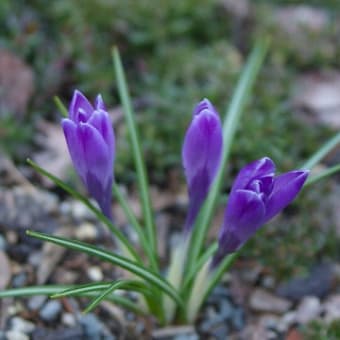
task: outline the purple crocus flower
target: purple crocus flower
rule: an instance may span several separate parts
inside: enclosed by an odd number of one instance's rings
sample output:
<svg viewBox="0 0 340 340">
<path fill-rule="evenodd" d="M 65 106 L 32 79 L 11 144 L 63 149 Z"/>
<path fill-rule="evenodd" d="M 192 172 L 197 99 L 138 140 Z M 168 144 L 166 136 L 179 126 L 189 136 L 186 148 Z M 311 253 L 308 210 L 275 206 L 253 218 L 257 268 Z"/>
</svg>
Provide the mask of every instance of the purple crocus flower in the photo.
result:
<svg viewBox="0 0 340 340">
<path fill-rule="evenodd" d="M 115 145 L 114 134 L 111 121 L 102 99 L 101 94 L 97 96 L 94 107 L 80 91 L 75 90 L 69 109 L 69 118 L 62 119 L 62 126 L 72 161 L 75 168 L 79 176 L 88 190 L 89 194 L 97 201 L 102 211 L 108 218 L 112 219 L 111 209 L 111 205 L 113 174 L 113 169 L 115 150 Z"/>
<path fill-rule="evenodd" d="M 212 262 L 213 267 L 219 263 L 223 257 L 239 249 L 261 226 L 269 221 L 290 203 L 297 196 L 308 176 L 309 171 L 305 170 L 300 170 L 290 171 L 275 177 L 275 165 L 271 159 L 266 157 L 255 161 L 245 166 L 239 173 L 232 187 L 225 212 L 224 221 L 219 236 L 219 245 L 218 250 Z"/>
<path fill-rule="evenodd" d="M 192 121 L 186 133 L 182 151 L 182 160 L 185 171 L 186 178 L 188 186 L 189 200 L 189 207 L 185 227 L 185 232 L 189 232 L 193 225 L 196 217 L 208 193 L 211 184 L 214 179 L 220 164 L 223 143 L 221 122 L 218 113 L 208 99 L 204 99 L 194 109 Z"/>
</svg>

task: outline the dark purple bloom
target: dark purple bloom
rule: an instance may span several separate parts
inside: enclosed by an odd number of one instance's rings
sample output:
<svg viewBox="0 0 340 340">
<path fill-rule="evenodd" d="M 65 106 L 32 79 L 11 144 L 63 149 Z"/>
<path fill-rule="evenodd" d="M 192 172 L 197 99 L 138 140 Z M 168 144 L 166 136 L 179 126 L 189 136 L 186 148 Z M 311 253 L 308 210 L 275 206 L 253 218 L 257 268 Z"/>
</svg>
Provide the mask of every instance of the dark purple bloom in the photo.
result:
<svg viewBox="0 0 340 340">
<path fill-rule="evenodd" d="M 189 208 L 184 231 L 188 232 L 192 227 L 196 217 L 208 193 L 209 188 L 216 175 L 220 163 L 223 143 L 221 122 L 218 113 L 208 99 L 204 99 L 194 109 L 192 121 L 186 133 L 182 151 L 182 160 L 188 185 L 189 199 Z"/>
<path fill-rule="evenodd" d="M 82 93 L 76 90 L 74 93 L 69 110 L 69 118 L 63 119 L 62 124 L 66 140 L 72 161 L 77 172 L 87 189 L 89 193 L 98 203 L 101 209 L 106 216 L 111 218 L 111 194 L 113 178 L 113 169 L 115 150 L 115 144 L 112 123 L 106 110 L 101 95 L 97 96 L 94 107 L 92 105 Z"/>
<path fill-rule="evenodd" d="M 275 165 L 271 159 L 266 157 L 259 160 L 254 161 L 243 168 L 238 175 L 232 187 L 230 194 L 228 203 L 225 211 L 224 222 L 219 235 L 219 247 L 216 255 L 213 261 L 213 265 L 218 263 L 224 256 L 238 250 L 262 225 L 266 223 L 276 215 L 290 203 L 298 194 L 308 176 L 309 171 L 305 170 L 297 170 L 288 172 L 275 177 Z"/>
</svg>

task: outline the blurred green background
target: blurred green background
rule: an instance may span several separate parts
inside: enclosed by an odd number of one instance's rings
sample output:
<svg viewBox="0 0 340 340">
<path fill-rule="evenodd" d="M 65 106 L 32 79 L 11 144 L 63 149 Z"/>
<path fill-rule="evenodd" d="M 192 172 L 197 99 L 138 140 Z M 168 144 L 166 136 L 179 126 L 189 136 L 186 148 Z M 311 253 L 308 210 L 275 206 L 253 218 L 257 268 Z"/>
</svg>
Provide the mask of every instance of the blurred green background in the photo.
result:
<svg viewBox="0 0 340 340">
<path fill-rule="evenodd" d="M 38 122 L 43 118 L 56 123 L 61 119 L 51 98 L 56 94 L 67 104 L 75 88 L 81 89 L 90 99 L 100 92 L 110 108 L 117 108 L 119 102 L 111 63 L 110 50 L 116 44 L 121 52 L 135 106 L 144 152 L 152 183 L 167 188 L 169 171 L 181 168 L 180 154 L 183 137 L 195 104 L 205 96 L 212 101 L 222 116 L 225 112 L 244 62 L 256 39 L 266 37 L 271 39 L 270 50 L 241 123 L 233 146 L 226 188 L 230 186 L 230 179 L 244 163 L 266 155 L 274 159 L 281 171 L 297 167 L 323 143 L 335 130 L 334 126 L 319 120 L 309 107 L 308 97 L 302 104 L 299 100 L 299 84 L 302 76 L 334 75 L 340 66 L 340 44 L 339 1 L 295 1 L 169 0 L 165 1 L 137 0 L 111 1 L 107 0 L 49 1 L 42 0 L 20 1 L 1 0 L 0 5 L 0 51 L 7 51 L 21 59 L 32 72 L 34 77 L 32 93 L 20 112 L 14 112 L 10 103 L 0 105 L 0 136 L 3 147 L 17 163 L 22 162 L 35 148 L 34 136 Z M 287 210 L 285 218 L 280 219 L 267 228 L 247 246 L 246 253 L 259 259 L 281 278 L 305 270 L 310 264 L 322 259 L 332 259 L 340 257 L 334 224 L 329 218 L 327 194 L 332 192 L 333 180 L 327 180 L 304 191 L 296 205 Z M 116 176 L 120 182 L 132 183 L 134 179 L 131 160 L 124 128 L 120 127 L 117 132 L 118 152 L 116 164 Z M 18 91 L 13 98 L 22 96 L 24 92 Z M 0 100 L 7 101 L 3 94 Z"/>
</svg>

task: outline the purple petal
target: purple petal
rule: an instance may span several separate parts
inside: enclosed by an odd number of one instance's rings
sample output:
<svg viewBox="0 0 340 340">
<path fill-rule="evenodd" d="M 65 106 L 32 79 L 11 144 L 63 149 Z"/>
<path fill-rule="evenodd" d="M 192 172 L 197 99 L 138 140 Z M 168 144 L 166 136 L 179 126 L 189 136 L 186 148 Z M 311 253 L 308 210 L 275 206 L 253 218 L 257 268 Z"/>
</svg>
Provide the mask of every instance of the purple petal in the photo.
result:
<svg viewBox="0 0 340 340">
<path fill-rule="evenodd" d="M 251 234 L 255 232 L 258 227 L 263 223 L 263 219 L 265 214 L 265 206 L 260 196 L 256 193 L 252 191 L 246 190 L 238 190 L 230 195 L 227 206 L 224 219 L 224 225 L 221 229 L 229 229 L 233 230 L 236 234 L 238 239 L 242 241 L 247 239 Z"/>
<path fill-rule="evenodd" d="M 72 99 L 69 109 L 69 115 L 70 119 L 77 123 L 80 121 L 86 121 L 89 117 L 94 109 L 90 102 L 87 99 L 79 90 L 75 90 Z M 81 116 L 86 117 L 86 119 L 81 119 L 80 115 Z"/>
<path fill-rule="evenodd" d="M 267 157 L 255 161 L 249 164 L 242 168 L 233 184 L 232 188 L 231 193 L 237 190 L 246 188 L 252 179 L 262 177 L 268 176 L 272 176 L 275 172 L 275 165 L 271 159 Z"/>
<path fill-rule="evenodd" d="M 215 111 L 208 110 L 206 107 L 212 106 L 207 99 L 198 105 L 204 106 L 203 111 L 197 110 L 197 114 L 193 116 L 192 121 L 186 133 L 182 151 L 182 159 L 189 190 L 189 209 L 185 227 L 187 231 L 191 228 L 198 213 L 207 195 L 210 186 L 215 177 L 220 163 L 222 152 L 222 129 L 219 117 Z"/>
<path fill-rule="evenodd" d="M 113 172 L 113 165 L 112 158 L 108 156 L 108 147 L 97 129 L 91 125 L 87 123 L 81 123 L 79 127 L 81 134 L 81 142 L 82 140 L 85 156 L 85 162 L 87 166 L 87 170 L 94 176 L 96 177 L 101 184 L 102 187 L 106 187 L 108 181 L 112 178 Z"/>
<path fill-rule="evenodd" d="M 114 133 L 112 127 L 112 123 L 110 118 L 107 112 L 102 110 L 98 110 L 94 111 L 87 123 L 91 125 L 97 129 L 104 140 L 108 148 L 108 152 L 107 157 L 111 158 L 107 161 L 113 163 L 114 159 L 115 151 L 115 144 Z"/>
<path fill-rule="evenodd" d="M 102 182 L 95 175 L 89 172 L 86 177 L 87 189 L 90 194 L 97 202 L 105 216 L 112 220 L 112 209 L 111 205 L 112 191 L 112 177 L 104 187 Z"/>
<path fill-rule="evenodd" d="M 95 107 L 97 110 L 101 110 L 106 111 L 106 107 L 103 100 L 101 95 L 99 94 L 98 94 L 95 101 Z"/>
<path fill-rule="evenodd" d="M 206 110 L 218 116 L 218 113 L 214 106 L 211 103 L 207 98 L 206 98 L 197 104 L 193 111 L 193 116 L 194 116 L 198 115 L 202 113 L 202 111 Z"/>
<path fill-rule="evenodd" d="M 185 231 L 188 232 L 193 225 L 203 203 L 208 193 L 210 182 L 207 171 L 204 167 L 202 170 L 197 173 L 192 180 L 189 186 L 188 193 L 189 191 L 189 204 L 187 216 L 185 226 Z"/>
<path fill-rule="evenodd" d="M 87 170 L 87 166 L 85 160 L 85 154 L 83 144 L 79 134 L 79 130 L 76 124 L 72 120 L 68 119 L 62 119 L 62 126 L 69 151 L 73 164 L 78 174 L 82 179 L 85 183 L 85 179 Z"/>
<path fill-rule="evenodd" d="M 231 253 L 239 249 L 256 231 L 262 224 L 263 219 L 265 212 L 265 207 L 263 202 L 259 196 L 254 192 L 246 190 L 237 190 L 234 194 L 230 196 L 225 213 L 224 222 L 219 235 L 219 245 L 218 250 L 213 259 L 213 266 L 217 265 L 220 260 L 226 255 Z"/>
<path fill-rule="evenodd" d="M 182 160 L 188 184 L 190 183 L 195 175 L 203 168 L 207 168 L 209 177 L 213 179 L 220 163 L 222 148 L 222 132 L 221 123 L 219 117 L 209 111 L 205 111 L 205 112 L 194 117 L 191 124 L 188 129 L 185 137 L 182 152 Z"/>
<path fill-rule="evenodd" d="M 265 222 L 269 221 L 273 217 L 277 214 L 289 204 L 298 194 L 302 188 L 308 176 L 309 171 L 305 170 L 298 170 L 296 171 L 291 171 L 278 176 L 274 180 L 274 184 L 272 192 L 268 198 L 266 205 L 266 209 Z"/>
</svg>

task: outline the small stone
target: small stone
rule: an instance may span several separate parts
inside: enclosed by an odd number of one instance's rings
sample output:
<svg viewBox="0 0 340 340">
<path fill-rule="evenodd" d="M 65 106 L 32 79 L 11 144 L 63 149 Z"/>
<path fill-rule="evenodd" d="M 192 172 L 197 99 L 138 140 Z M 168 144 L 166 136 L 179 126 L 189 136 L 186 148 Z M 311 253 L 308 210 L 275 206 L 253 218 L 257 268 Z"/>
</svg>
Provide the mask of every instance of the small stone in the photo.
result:
<svg viewBox="0 0 340 340">
<path fill-rule="evenodd" d="M 223 323 L 225 324 L 220 324 L 212 329 L 211 329 L 209 333 L 213 336 L 214 339 L 219 340 L 223 340 L 227 338 L 229 332 L 229 328 L 227 324 Z"/>
<path fill-rule="evenodd" d="M 330 296 L 324 304 L 323 306 L 324 314 L 324 320 L 328 323 L 330 323 L 336 320 L 340 320 L 340 295 L 338 294 L 336 295 Z"/>
<path fill-rule="evenodd" d="M 27 281 L 27 274 L 24 272 L 22 272 L 17 275 L 14 276 L 12 280 L 12 286 L 15 288 L 19 288 L 25 286 Z"/>
<path fill-rule="evenodd" d="M 296 311 L 289 311 L 282 316 L 278 323 L 277 328 L 280 332 L 286 332 L 292 326 L 297 322 L 296 315 L 297 315 Z"/>
<path fill-rule="evenodd" d="M 104 276 L 102 270 L 101 271 L 100 267 L 94 266 L 89 268 L 88 267 L 87 273 L 88 277 L 93 281 L 102 281 Z"/>
<path fill-rule="evenodd" d="M 221 300 L 219 311 L 219 314 L 223 320 L 227 320 L 232 318 L 234 310 L 233 306 L 232 305 L 228 300 L 224 299 L 225 300 Z"/>
<path fill-rule="evenodd" d="M 87 314 L 83 316 L 82 316 L 80 320 L 80 322 L 84 329 L 87 339 L 100 340 L 101 336 L 102 328 L 102 324 L 97 318 L 97 317 L 92 314 Z"/>
<path fill-rule="evenodd" d="M 10 262 L 6 254 L 6 253 L 1 250 L 0 251 L 0 290 L 2 290 L 6 288 L 6 287 L 9 283 L 11 279 L 11 267 Z"/>
<path fill-rule="evenodd" d="M 71 327 L 75 326 L 77 322 L 76 319 L 75 315 L 71 313 L 63 313 L 61 319 L 63 324 L 69 327 Z"/>
<path fill-rule="evenodd" d="M 244 312 L 242 308 L 235 308 L 232 317 L 232 324 L 235 329 L 239 331 L 245 326 L 245 317 Z"/>
<path fill-rule="evenodd" d="M 6 248 L 6 239 L 2 236 L 4 235 L 0 234 L 0 251 L 2 250 L 3 252 Z"/>
<path fill-rule="evenodd" d="M 33 296 L 29 299 L 28 304 L 28 308 L 31 310 L 39 310 L 42 306 L 46 300 L 48 298 L 45 296 Z"/>
<path fill-rule="evenodd" d="M 285 299 L 276 296 L 262 289 L 255 289 L 250 297 L 250 306 L 253 310 L 261 312 L 278 313 L 283 313 L 287 311 L 291 307 L 292 303 Z"/>
<path fill-rule="evenodd" d="M 29 336 L 25 334 L 18 331 L 12 330 L 5 332 L 6 335 L 6 339 L 9 340 L 29 340 Z"/>
<path fill-rule="evenodd" d="M 321 310 L 321 306 L 320 301 L 317 297 L 313 296 L 309 296 L 304 298 L 303 299 L 297 309 L 297 313 L 296 317 L 297 321 L 301 324 L 306 324 L 315 319 L 320 315 Z"/>
<path fill-rule="evenodd" d="M 302 297 L 307 296 L 316 296 L 320 298 L 324 297 L 329 293 L 333 286 L 335 278 L 335 274 L 332 265 L 325 263 L 314 267 L 308 276 L 294 278 L 287 282 L 280 285 L 277 290 L 278 295 L 291 300 L 299 301 Z"/>
<path fill-rule="evenodd" d="M 11 330 L 27 334 L 29 334 L 33 332 L 35 328 L 35 325 L 31 322 L 26 320 L 19 317 L 13 317 L 11 320 Z"/>
<path fill-rule="evenodd" d="M 57 319 L 61 311 L 62 307 L 60 301 L 56 300 L 51 300 L 47 302 L 41 310 L 39 314 L 41 318 L 45 321 L 49 322 L 53 321 Z"/>
<path fill-rule="evenodd" d="M 266 276 L 265 275 L 261 281 L 262 286 L 267 289 L 273 289 L 275 287 L 276 281 L 275 283 L 275 278 L 273 276 L 267 275 Z"/>
<path fill-rule="evenodd" d="M 268 314 L 261 316 L 260 321 L 259 321 L 261 325 L 263 325 L 264 328 L 269 329 L 276 329 L 277 325 L 279 321 L 279 317 L 275 315 L 271 314 Z"/>
<path fill-rule="evenodd" d="M 75 237 L 79 240 L 95 240 L 97 236 L 97 231 L 96 227 L 92 224 L 88 223 L 83 223 L 76 229 L 75 233 Z"/>
</svg>

